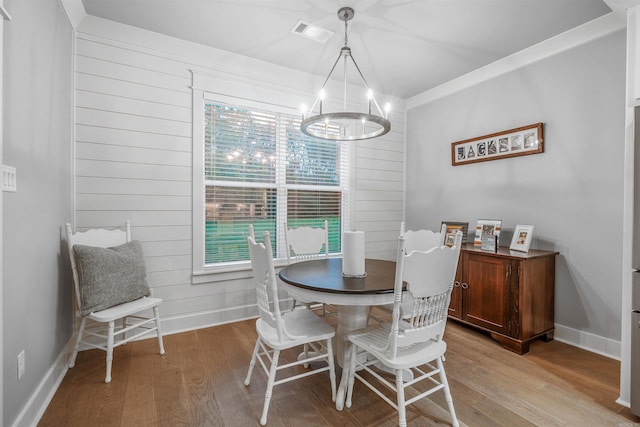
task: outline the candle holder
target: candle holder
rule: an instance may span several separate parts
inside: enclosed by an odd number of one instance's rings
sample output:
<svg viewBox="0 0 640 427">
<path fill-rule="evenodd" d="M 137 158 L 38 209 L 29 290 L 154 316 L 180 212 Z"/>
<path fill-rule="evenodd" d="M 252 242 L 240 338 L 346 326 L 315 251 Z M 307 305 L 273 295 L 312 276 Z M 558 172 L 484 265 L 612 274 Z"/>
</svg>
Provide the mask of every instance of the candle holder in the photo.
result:
<svg viewBox="0 0 640 427">
<path fill-rule="evenodd" d="M 357 275 L 345 274 L 343 271 L 342 276 L 345 278 L 352 278 L 359 279 L 368 277 L 366 271 L 365 273 L 360 275 Z"/>
</svg>

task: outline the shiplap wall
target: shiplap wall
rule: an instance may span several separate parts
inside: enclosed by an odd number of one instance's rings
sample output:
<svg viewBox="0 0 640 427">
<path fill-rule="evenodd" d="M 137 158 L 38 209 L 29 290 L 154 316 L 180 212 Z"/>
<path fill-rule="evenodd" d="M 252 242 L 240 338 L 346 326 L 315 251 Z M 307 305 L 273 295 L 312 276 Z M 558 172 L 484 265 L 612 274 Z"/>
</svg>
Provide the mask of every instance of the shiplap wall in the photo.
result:
<svg viewBox="0 0 640 427">
<path fill-rule="evenodd" d="M 148 279 L 154 295 L 165 299 L 161 309 L 164 331 L 174 332 L 256 316 L 254 292 L 246 279 L 192 284 L 192 145 L 192 111 L 191 70 L 259 84 L 281 85 L 283 92 L 297 90 L 308 94 L 317 77 L 199 45 L 89 16 L 78 27 L 76 59 L 76 125 L 75 172 L 76 196 L 75 225 L 78 229 L 121 226 L 127 218 L 131 221 L 133 238 L 142 241 L 148 273 Z M 395 101 L 391 132 L 383 138 L 358 143 L 352 151 L 355 155 L 352 164 L 352 227 L 366 232 L 367 257 L 393 259 L 404 203 L 404 104 Z"/>
</svg>

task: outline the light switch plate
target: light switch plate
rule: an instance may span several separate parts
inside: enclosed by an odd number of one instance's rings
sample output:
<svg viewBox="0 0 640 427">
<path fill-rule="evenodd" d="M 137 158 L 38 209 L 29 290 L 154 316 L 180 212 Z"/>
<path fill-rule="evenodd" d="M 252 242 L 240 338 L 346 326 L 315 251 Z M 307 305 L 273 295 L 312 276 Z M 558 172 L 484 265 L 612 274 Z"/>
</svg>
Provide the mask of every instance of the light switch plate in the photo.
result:
<svg viewBox="0 0 640 427">
<path fill-rule="evenodd" d="M 17 176 L 16 169 L 17 168 L 5 165 L 2 165 L 2 190 L 5 192 L 17 192 Z"/>
</svg>

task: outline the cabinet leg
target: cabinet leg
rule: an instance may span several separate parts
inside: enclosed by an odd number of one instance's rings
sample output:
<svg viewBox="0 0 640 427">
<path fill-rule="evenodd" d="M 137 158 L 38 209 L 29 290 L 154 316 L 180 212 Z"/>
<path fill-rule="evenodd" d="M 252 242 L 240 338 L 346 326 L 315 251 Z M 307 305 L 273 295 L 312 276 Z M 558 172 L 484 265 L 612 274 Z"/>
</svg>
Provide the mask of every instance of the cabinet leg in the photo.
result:
<svg viewBox="0 0 640 427">
<path fill-rule="evenodd" d="M 554 340 L 554 331 L 550 331 L 546 333 L 542 336 L 544 342 L 549 342 Z"/>
<path fill-rule="evenodd" d="M 500 335 L 495 333 L 491 333 L 491 337 L 498 342 L 505 348 L 520 355 L 529 352 L 529 341 L 525 341 L 525 342 L 511 338 Z"/>
</svg>

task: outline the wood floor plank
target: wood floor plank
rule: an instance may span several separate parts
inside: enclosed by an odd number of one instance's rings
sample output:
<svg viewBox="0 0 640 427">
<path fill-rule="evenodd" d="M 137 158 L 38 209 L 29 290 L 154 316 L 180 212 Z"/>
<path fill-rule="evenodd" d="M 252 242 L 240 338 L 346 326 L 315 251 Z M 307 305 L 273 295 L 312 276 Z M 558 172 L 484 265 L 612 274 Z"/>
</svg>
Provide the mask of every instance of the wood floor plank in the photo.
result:
<svg viewBox="0 0 640 427">
<path fill-rule="evenodd" d="M 111 381 L 125 381 L 126 386 L 123 399 L 122 412 L 120 423 L 130 422 L 139 425 L 148 425 L 154 421 L 154 414 L 157 410 L 154 399 L 155 395 L 154 377 L 156 372 L 162 372 L 162 364 L 166 357 L 160 356 L 157 340 L 146 340 L 125 345 L 132 350 L 127 379 L 118 376 Z M 146 408 L 140 411 L 139 408 Z"/>
<path fill-rule="evenodd" d="M 69 370 L 40 421 L 39 426 L 258 426 L 262 410 L 267 379 L 261 368 L 257 365 L 249 387 L 243 385 L 256 338 L 255 319 L 165 336 L 166 355 L 160 356 L 156 339 L 133 342 L 115 350 L 113 380 L 109 385 L 104 383 L 104 352 L 93 350 L 80 353 L 75 368 Z M 597 426 L 610 427 L 631 426 L 640 420 L 617 403 L 620 362 L 558 342 L 533 342 L 529 353 L 521 356 L 504 349 L 485 335 L 455 322 L 449 322 L 445 336 L 448 347 L 445 364 L 459 421 L 462 426 Z M 370 426 L 383 427 L 397 425 L 397 412 L 363 385 L 356 382 L 352 407 L 337 412 L 331 398 L 328 372 L 275 386 L 268 416 L 268 426 Z M 410 426 L 450 426 L 449 415 L 441 392 L 408 407 L 407 418 Z M 300 350 L 283 351 L 282 360 L 294 360 Z"/>
<path fill-rule="evenodd" d="M 215 405 L 222 420 L 226 420 L 235 425 L 251 425 L 255 420 L 250 416 L 253 412 L 244 384 L 245 362 L 250 351 L 246 349 L 246 345 L 227 345 L 228 337 L 222 329 L 216 328 L 209 328 L 197 331 L 200 345 L 200 351 L 203 357 L 202 362 L 206 369 L 209 378 L 211 398 Z M 243 340 L 241 336 L 237 338 L 239 342 Z"/>
</svg>

